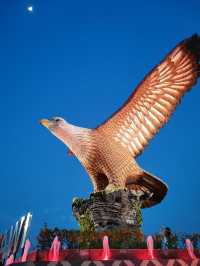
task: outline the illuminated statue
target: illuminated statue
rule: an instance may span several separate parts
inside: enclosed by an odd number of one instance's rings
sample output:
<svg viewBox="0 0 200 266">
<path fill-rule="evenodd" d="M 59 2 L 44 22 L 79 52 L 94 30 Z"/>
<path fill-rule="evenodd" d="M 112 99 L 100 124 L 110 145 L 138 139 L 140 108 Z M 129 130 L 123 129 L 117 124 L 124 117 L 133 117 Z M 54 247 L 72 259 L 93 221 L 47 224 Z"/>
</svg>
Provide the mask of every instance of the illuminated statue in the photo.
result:
<svg viewBox="0 0 200 266">
<path fill-rule="evenodd" d="M 166 123 L 180 101 L 185 92 L 189 91 L 196 82 L 200 72 L 200 36 L 194 35 L 179 44 L 166 56 L 164 60 L 151 71 L 142 81 L 121 108 L 116 112 L 104 123 L 94 129 L 88 129 L 75 126 L 68 123 L 62 118 L 56 117 L 50 120 L 42 119 L 41 124 L 49 129 L 52 133 L 69 147 L 69 152 L 78 158 L 88 173 L 94 185 L 94 192 L 105 190 L 108 191 L 114 191 L 126 188 L 138 192 L 148 192 L 151 196 L 142 202 L 142 207 L 149 207 L 161 201 L 167 192 L 167 188 L 166 184 L 156 177 L 145 171 L 136 163 L 135 158 L 143 151 L 145 147 L 162 126 Z"/>
</svg>

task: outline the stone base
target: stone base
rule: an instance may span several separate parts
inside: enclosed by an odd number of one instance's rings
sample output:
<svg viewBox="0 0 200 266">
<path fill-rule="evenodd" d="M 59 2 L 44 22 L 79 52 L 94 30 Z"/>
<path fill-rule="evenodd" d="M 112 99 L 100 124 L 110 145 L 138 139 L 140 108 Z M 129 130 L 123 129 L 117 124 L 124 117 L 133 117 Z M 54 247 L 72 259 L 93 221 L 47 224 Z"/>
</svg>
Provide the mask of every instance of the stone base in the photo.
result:
<svg viewBox="0 0 200 266">
<path fill-rule="evenodd" d="M 139 229 L 142 223 L 141 208 L 142 200 L 149 196 L 142 193 L 138 193 L 132 190 L 122 190 L 124 189 L 112 192 L 108 192 L 104 191 L 91 194 L 89 199 L 74 199 L 72 206 L 73 214 L 80 225 L 80 229 L 82 232 L 87 231 L 103 231 L 122 228 L 124 227 L 132 229 Z"/>
</svg>

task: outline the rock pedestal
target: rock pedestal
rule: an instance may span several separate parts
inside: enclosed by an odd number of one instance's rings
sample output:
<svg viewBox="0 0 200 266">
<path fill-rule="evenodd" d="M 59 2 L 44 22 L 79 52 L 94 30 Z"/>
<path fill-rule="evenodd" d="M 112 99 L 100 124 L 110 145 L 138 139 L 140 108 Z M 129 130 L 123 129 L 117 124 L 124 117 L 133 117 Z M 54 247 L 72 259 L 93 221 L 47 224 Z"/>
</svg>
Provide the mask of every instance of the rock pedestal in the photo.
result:
<svg viewBox="0 0 200 266">
<path fill-rule="evenodd" d="M 79 199 L 77 198 L 73 200 L 72 208 L 74 216 L 80 225 L 80 229 L 82 232 L 87 231 L 96 231 L 96 232 L 109 230 L 127 227 L 133 229 L 139 229 L 142 223 L 141 208 L 142 200 L 149 196 L 143 193 L 138 193 L 132 190 L 117 190 L 119 191 L 109 192 L 104 191 L 91 194 L 89 199 Z"/>
</svg>

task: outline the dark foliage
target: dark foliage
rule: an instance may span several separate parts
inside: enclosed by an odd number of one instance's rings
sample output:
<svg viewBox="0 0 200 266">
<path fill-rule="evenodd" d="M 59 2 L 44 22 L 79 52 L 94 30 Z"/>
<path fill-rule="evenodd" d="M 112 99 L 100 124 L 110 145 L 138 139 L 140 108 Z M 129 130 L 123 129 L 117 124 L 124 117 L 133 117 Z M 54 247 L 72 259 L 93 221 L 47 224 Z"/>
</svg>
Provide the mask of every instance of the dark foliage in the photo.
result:
<svg viewBox="0 0 200 266">
<path fill-rule="evenodd" d="M 112 230 L 104 232 L 99 232 L 99 233 L 91 231 L 86 233 L 75 230 L 70 230 L 54 228 L 55 229 L 49 229 L 45 223 L 45 227 L 41 229 L 37 238 L 38 243 L 37 246 L 39 250 L 49 249 L 54 238 L 57 236 L 61 242 L 62 248 L 102 248 L 102 240 L 105 235 L 109 236 L 110 248 L 146 248 L 146 243 L 145 243 L 143 235 L 139 229 L 134 231 L 128 229 Z"/>
<path fill-rule="evenodd" d="M 147 248 L 146 242 L 146 238 L 139 229 L 134 231 L 126 228 L 115 230 L 111 230 L 104 232 L 88 232 L 86 233 L 75 230 L 57 229 L 59 228 L 49 229 L 45 223 L 45 227 L 41 229 L 37 238 L 38 243 L 37 246 L 39 250 L 49 249 L 54 238 L 57 236 L 61 242 L 61 246 L 63 249 L 68 248 L 102 248 L 102 240 L 105 235 L 108 235 L 110 248 L 134 248 L 136 249 Z M 163 238 L 165 235 L 167 239 L 167 243 L 165 244 L 165 248 L 172 249 L 181 248 L 185 248 L 185 241 L 188 237 L 193 244 L 194 248 L 200 248 L 200 234 L 195 233 L 191 234 L 181 234 L 177 235 L 167 231 L 166 234 L 160 233 L 159 235 L 158 233 L 153 235 L 154 243 L 154 248 L 157 249 L 163 248 Z"/>
</svg>

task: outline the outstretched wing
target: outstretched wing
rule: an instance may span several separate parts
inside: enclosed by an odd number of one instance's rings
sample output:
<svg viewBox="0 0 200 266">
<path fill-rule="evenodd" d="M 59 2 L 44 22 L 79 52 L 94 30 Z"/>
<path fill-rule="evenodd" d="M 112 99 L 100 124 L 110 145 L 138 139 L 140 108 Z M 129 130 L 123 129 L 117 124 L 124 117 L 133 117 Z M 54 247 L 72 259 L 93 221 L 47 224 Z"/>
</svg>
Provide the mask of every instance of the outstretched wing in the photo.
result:
<svg viewBox="0 0 200 266">
<path fill-rule="evenodd" d="M 195 84 L 200 74 L 200 36 L 195 35 L 185 40 L 178 45 L 167 55 L 165 59 L 150 72 L 138 86 L 126 102 L 114 115 L 96 129 L 108 133 L 114 140 L 118 142 L 131 153 L 134 157 L 140 154 L 149 141 L 167 121 L 170 116 L 180 101 L 182 96 Z"/>
</svg>

